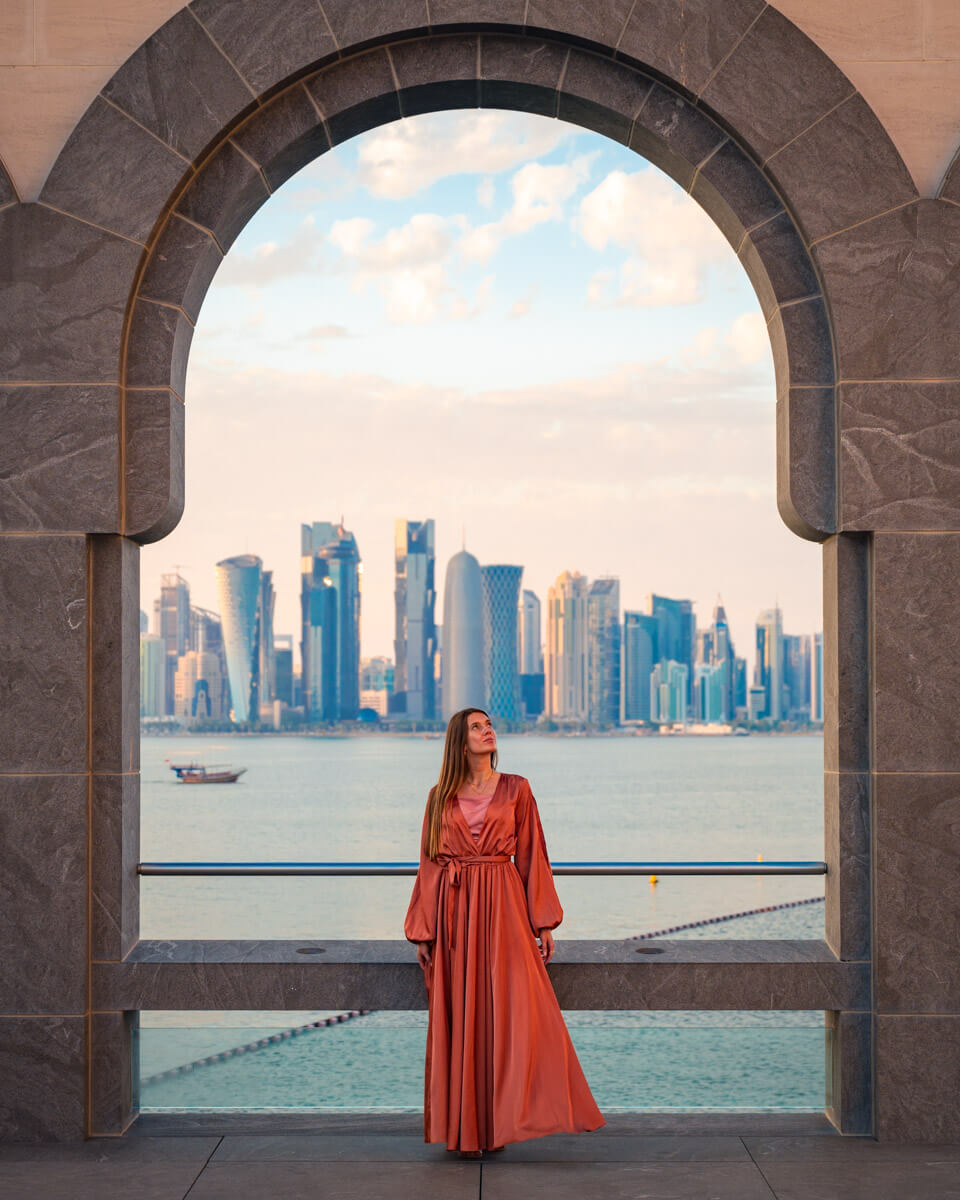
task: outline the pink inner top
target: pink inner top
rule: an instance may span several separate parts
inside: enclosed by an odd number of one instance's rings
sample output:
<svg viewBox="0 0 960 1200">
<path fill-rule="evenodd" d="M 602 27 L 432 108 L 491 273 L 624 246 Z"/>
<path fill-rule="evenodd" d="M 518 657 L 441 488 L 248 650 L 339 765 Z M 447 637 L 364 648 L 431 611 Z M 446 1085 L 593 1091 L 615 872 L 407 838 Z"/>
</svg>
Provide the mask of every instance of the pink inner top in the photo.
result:
<svg viewBox="0 0 960 1200">
<path fill-rule="evenodd" d="M 493 796 L 493 792 L 492 795 L 475 798 L 465 797 L 458 795 L 457 799 L 467 823 L 469 829 L 475 840 L 479 838 L 481 832 L 486 811 Z"/>
</svg>

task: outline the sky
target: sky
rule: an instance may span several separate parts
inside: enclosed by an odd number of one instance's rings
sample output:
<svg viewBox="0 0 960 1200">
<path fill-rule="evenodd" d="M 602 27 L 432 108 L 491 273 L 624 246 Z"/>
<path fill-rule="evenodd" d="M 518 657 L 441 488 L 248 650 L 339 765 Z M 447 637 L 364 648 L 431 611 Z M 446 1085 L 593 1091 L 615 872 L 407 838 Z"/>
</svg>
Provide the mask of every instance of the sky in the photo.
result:
<svg viewBox="0 0 960 1200">
<path fill-rule="evenodd" d="M 755 615 L 779 602 L 787 633 L 821 629 L 821 551 L 784 527 L 775 502 L 775 386 L 771 350 L 757 300 L 732 249 L 699 206 L 658 169 L 619 144 L 550 118 L 491 110 L 468 110 L 407 118 L 348 141 L 302 169 L 259 210 L 230 249 L 207 294 L 194 337 L 186 383 L 186 507 L 177 530 L 143 551 L 141 605 L 150 614 L 161 574 L 179 568 L 197 604 L 217 611 L 216 561 L 254 552 L 275 575 L 275 632 L 299 635 L 300 522 L 343 519 L 356 537 L 363 562 L 362 654 L 393 656 L 394 520 L 434 518 L 437 548 L 437 620 L 441 621 L 445 564 L 464 545 L 483 563 L 520 563 L 524 586 L 542 597 L 562 570 L 620 577 L 621 608 L 640 609 L 650 591 L 693 600 L 702 627 L 722 596 L 738 653 L 752 661 Z"/>
</svg>

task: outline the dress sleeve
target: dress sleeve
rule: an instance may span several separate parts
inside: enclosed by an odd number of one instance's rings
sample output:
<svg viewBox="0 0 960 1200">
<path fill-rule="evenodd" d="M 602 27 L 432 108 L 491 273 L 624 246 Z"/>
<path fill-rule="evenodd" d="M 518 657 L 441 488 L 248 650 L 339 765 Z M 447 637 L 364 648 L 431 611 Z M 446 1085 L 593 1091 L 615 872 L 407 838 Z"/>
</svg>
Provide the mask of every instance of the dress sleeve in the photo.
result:
<svg viewBox="0 0 960 1200">
<path fill-rule="evenodd" d="M 424 814 L 421 834 L 419 867 L 404 924 L 404 933 L 407 940 L 412 942 L 435 941 L 440 881 L 443 870 L 442 866 L 427 857 L 425 851 L 428 823 L 429 803 Z"/>
<path fill-rule="evenodd" d="M 556 891 L 536 802 L 528 781 L 524 780 L 521 785 L 516 808 L 516 838 L 515 863 L 526 891 L 528 916 L 534 932 L 538 934 L 541 929 L 555 929 L 563 920 L 563 910 Z"/>
</svg>

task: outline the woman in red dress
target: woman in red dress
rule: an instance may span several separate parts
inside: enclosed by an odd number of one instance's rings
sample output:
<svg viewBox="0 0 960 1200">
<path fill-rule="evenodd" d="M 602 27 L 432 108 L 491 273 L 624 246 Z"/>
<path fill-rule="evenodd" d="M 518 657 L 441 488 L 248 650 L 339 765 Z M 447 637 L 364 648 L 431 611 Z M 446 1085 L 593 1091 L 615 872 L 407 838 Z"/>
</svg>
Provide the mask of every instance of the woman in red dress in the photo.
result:
<svg viewBox="0 0 960 1200">
<path fill-rule="evenodd" d="M 606 1124 L 587 1085 L 546 970 L 554 951 L 553 932 L 562 919 L 536 803 L 527 779 L 497 771 L 496 737 L 488 715 L 480 709 L 464 709 L 449 720 L 439 781 L 430 791 L 422 827 L 419 870 L 403 927 L 407 940 L 416 943 L 428 995 L 424 1114 L 425 1142 L 446 1142 L 447 1149 L 473 1158 L 511 1143 L 558 1132 L 585 1132 Z"/>
</svg>

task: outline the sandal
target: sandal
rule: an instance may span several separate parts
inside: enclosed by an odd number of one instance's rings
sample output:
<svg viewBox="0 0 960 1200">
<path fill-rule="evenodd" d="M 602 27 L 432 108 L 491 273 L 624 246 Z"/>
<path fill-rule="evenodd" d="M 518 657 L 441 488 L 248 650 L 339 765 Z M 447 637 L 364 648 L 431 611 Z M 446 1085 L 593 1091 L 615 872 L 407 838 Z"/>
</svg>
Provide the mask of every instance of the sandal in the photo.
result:
<svg viewBox="0 0 960 1200">
<path fill-rule="evenodd" d="M 483 1154 L 483 1150 L 477 1149 L 479 1150 L 459 1150 L 459 1156 L 463 1158 L 476 1159 L 482 1158 Z"/>
</svg>

